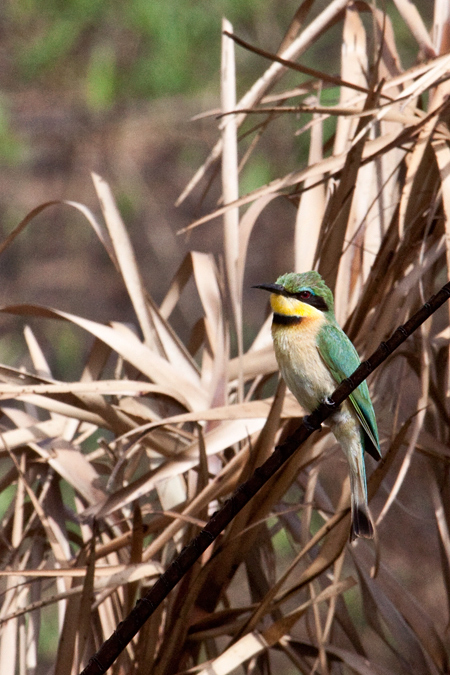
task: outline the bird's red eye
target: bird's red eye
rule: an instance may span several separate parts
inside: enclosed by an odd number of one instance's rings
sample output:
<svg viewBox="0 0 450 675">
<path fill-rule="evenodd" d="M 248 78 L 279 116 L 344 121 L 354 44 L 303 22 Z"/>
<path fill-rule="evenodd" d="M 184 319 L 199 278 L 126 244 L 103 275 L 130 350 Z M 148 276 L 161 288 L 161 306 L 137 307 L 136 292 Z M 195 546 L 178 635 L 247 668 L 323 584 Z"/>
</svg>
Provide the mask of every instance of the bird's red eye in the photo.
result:
<svg viewBox="0 0 450 675">
<path fill-rule="evenodd" d="M 305 300 L 311 297 L 311 295 L 312 295 L 310 291 L 305 290 L 300 292 L 299 295 L 301 299 Z"/>
</svg>

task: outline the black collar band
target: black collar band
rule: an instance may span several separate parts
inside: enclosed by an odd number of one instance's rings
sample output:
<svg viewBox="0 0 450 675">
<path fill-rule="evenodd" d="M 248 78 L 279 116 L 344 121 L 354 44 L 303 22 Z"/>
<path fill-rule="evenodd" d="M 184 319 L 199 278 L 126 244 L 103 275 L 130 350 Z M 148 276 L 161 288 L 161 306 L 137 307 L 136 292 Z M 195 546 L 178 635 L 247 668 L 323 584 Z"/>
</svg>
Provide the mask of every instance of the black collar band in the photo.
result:
<svg viewBox="0 0 450 675">
<path fill-rule="evenodd" d="M 277 313 L 273 313 L 273 324 L 278 325 L 282 325 L 287 326 L 296 325 L 300 324 L 303 319 L 303 316 L 289 315 L 285 315 Z"/>
</svg>

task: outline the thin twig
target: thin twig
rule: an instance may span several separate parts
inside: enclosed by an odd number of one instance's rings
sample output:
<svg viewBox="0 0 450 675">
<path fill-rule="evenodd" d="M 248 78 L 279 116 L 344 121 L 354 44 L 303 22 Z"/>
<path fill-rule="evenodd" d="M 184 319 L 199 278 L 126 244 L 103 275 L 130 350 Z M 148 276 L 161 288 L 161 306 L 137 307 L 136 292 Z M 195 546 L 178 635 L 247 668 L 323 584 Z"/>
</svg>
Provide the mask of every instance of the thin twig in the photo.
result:
<svg viewBox="0 0 450 675">
<path fill-rule="evenodd" d="M 277 62 L 286 67 L 301 73 L 328 83 L 337 86 L 345 87 L 363 93 L 368 94 L 369 90 L 365 87 L 360 86 L 352 82 L 349 82 L 339 77 L 330 75 L 321 71 L 302 65 L 290 60 L 285 59 L 275 54 L 254 46 L 234 34 L 227 31 L 222 32 L 241 46 L 259 55 L 272 61 Z M 393 99 L 385 94 L 382 94 L 383 97 L 392 101 Z"/>
</svg>

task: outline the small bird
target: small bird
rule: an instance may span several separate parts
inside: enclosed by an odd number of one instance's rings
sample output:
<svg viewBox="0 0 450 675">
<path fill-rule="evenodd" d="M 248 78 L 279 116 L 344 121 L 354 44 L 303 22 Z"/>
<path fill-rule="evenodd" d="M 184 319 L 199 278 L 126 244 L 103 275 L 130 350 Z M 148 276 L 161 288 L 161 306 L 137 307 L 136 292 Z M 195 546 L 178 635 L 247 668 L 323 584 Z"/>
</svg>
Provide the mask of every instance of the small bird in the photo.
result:
<svg viewBox="0 0 450 675">
<path fill-rule="evenodd" d="M 350 375 L 361 363 L 353 344 L 339 326 L 335 317 L 333 294 L 317 271 L 303 273 L 288 273 L 279 277 L 275 283 L 253 286 L 271 292 L 270 301 L 273 312 L 272 333 L 275 353 L 282 376 L 289 388 L 303 408 L 309 413 L 330 396 L 340 382 Z M 373 528 L 368 509 L 364 454 L 364 449 L 377 461 L 381 457 L 376 420 L 367 385 L 364 380 L 327 421 L 336 439 L 342 448 L 348 460 L 351 488 L 352 540 L 356 537 L 373 538 Z"/>
</svg>

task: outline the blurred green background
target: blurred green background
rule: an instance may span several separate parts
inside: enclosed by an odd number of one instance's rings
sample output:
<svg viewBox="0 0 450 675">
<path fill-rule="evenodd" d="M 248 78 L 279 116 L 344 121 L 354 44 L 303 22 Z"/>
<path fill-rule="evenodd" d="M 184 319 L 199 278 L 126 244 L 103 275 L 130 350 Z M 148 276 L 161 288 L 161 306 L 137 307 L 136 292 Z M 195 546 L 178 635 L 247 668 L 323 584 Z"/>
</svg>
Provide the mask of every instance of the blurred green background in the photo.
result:
<svg viewBox="0 0 450 675">
<path fill-rule="evenodd" d="M 132 238 L 148 289 L 159 302 L 187 249 L 221 252 L 221 223 L 218 219 L 183 237 L 175 233 L 194 219 L 214 207 L 220 194 L 217 181 L 204 200 L 199 189 L 177 209 L 173 204 L 216 140 L 218 122 L 215 116 L 191 122 L 191 116 L 219 105 L 221 17 L 227 16 L 239 36 L 269 51 L 276 51 L 300 2 L 296 0 L 269 1 L 253 0 L 175 0 L 46 0 L 5 0 L 0 7 L 0 220 L 3 239 L 32 208 L 47 200 L 64 199 L 79 201 L 100 214 L 89 171 L 97 171 L 110 183 Z M 123 287 L 100 244 L 81 214 L 67 206 L 52 206 L 35 219 L 3 255 L 0 267 L 0 303 L 5 304 L 29 302 L 47 305 L 99 320 L 134 320 Z M 296 210 L 287 200 L 277 199 L 264 212 L 252 237 L 245 287 L 260 281 L 269 281 L 292 267 L 292 235 Z M 293 138 L 292 130 L 305 124 L 305 116 L 280 117 L 242 173 L 242 194 L 301 165 L 308 149 L 308 133 Z M 78 377 L 86 339 L 69 328 L 47 322 L 31 323 L 45 347 L 56 377 Z M 302 63 L 338 74 L 342 25 L 338 25 L 302 57 Z M 17 338 L 20 321 L 3 317 L 0 361 L 15 365 L 21 364 L 26 345 Z M 268 66 L 267 60 L 236 47 L 239 97 Z M 394 22 L 404 66 L 413 64 L 418 51 L 391 1 L 385 4 Z M 186 339 L 199 305 L 191 288 L 173 317 L 177 331 Z M 254 311 L 252 294 L 245 298 L 249 340 L 261 318 L 260 310 Z M 432 20 L 430 2 L 415 2 L 429 27 Z M 313 1 L 308 22 L 329 3 L 321 0 Z M 306 79 L 294 72 L 288 80 L 293 87 Z M 256 122 L 249 119 L 246 130 Z M 327 91 L 327 103 L 334 93 Z"/>
</svg>

